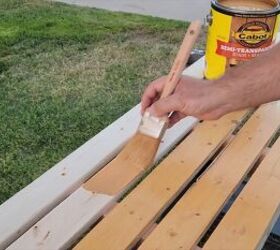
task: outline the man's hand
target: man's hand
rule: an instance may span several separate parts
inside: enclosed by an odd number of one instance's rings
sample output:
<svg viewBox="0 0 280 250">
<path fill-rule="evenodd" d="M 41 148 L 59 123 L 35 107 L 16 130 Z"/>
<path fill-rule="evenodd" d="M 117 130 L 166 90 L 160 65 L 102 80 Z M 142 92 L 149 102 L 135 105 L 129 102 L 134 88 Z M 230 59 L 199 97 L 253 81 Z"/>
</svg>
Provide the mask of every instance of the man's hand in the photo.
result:
<svg viewBox="0 0 280 250">
<path fill-rule="evenodd" d="M 165 84 L 166 77 L 162 77 L 152 82 L 146 89 L 142 98 L 142 113 L 147 110 L 154 116 L 159 117 L 166 115 L 173 111 L 175 111 L 170 118 L 169 126 L 173 126 L 177 122 L 183 118 L 190 115 L 202 119 L 217 119 L 227 112 L 227 107 L 224 92 L 224 88 L 215 85 L 212 81 L 200 80 L 189 77 L 183 76 L 177 86 L 173 94 L 168 97 L 158 100 Z"/>
<path fill-rule="evenodd" d="M 200 80 L 189 77 L 182 77 L 175 90 L 171 96 L 159 100 L 160 94 L 162 92 L 165 81 L 164 77 L 152 82 L 147 88 L 142 98 L 142 113 L 146 110 L 155 116 L 160 117 L 168 114 L 174 110 L 174 114 L 170 117 L 170 126 L 186 116 L 190 115 L 198 118 L 207 120 L 216 119 L 227 113 L 238 110 L 250 107 L 256 107 L 262 104 L 280 99 L 280 43 L 273 48 L 254 59 L 239 66 L 228 69 L 226 74 L 222 78 L 212 81 Z"/>
</svg>

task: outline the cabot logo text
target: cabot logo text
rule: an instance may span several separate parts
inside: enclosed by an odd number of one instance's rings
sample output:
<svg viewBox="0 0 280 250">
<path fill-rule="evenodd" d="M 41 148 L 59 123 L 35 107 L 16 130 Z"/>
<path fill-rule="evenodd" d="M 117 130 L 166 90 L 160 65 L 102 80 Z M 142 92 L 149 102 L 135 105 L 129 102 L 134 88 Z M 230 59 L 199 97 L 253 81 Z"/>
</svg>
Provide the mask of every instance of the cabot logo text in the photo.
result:
<svg viewBox="0 0 280 250">
<path fill-rule="evenodd" d="M 246 47 L 252 48 L 256 48 L 262 46 L 267 40 L 271 38 L 272 34 L 269 27 L 266 23 L 258 21 L 253 21 L 255 22 L 249 22 L 241 26 L 238 30 L 238 31 L 233 33 L 233 36 L 236 41 L 242 45 Z"/>
</svg>

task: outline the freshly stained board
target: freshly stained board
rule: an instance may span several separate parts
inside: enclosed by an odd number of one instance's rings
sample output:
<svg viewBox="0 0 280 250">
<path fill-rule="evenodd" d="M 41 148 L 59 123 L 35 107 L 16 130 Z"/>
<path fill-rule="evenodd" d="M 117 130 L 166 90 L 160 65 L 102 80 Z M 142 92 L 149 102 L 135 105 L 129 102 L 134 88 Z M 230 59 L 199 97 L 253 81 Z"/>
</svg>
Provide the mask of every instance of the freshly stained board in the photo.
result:
<svg viewBox="0 0 280 250">
<path fill-rule="evenodd" d="M 129 149 L 133 148 L 135 151 L 124 150 L 119 154 L 117 158 L 113 160 L 105 167 L 83 185 L 84 189 L 91 192 L 96 193 L 100 193 L 113 196 L 123 191 L 127 185 L 133 181 L 151 165 L 150 160 L 150 154 L 145 154 L 145 152 L 155 152 L 157 149 L 160 141 L 152 137 L 137 133 L 133 138 L 133 140 L 129 141 L 125 148 Z M 133 157 L 136 155 L 142 155 L 142 157 Z M 124 163 L 129 162 L 129 165 Z"/>
<path fill-rule="evenodd" d="M 46 173 L 36 180 L 37 184 L 36 187 L 33 182 L 25 191 L 30 193 L 29 204 L 22 200 L 27 199 L 28 193 L 18 193 L 18 198 L 14 197 L 8 202 L 4 208 L 0 208 L 0 222 L 2 210 L 7 215 L 14 216 L 14 220 L 11 225 L 5 226 L 0 223 L 0 250 L 8 245 L 11 241 L 16 239 L 25 231 L 30 228 L 27 232 L 10 246 L 10 249 L 22 249 L 23 245 L 26 249 L 48 249 L 67 248 L 77 239 L 99 218 L 102 213 L 115 204 L 115 200 L 120 197 L 121 191 L 113 195 L 95 194 L 87 190 L 82 186 L 72 193 L 66 200 L 65 196 L 74 189 L 71 185 L 78 181 L 78 185 L 83 179 L 79 178 L 83 174 L 88 173 L 89 169 L 100 169 L 105 162 L 111 159 L 119 151 L 122 146 L 136 130 L 140 119 L 140 111 L 138 106 L 103 131 L 95 137 L 78 151 L 71 154 L 69 160 L 65 164 L 65 160 L 53 168 L 50 174 Z M 161 144 L 155 160 L 159 160 L 175 145 L 197 124 L 198 120 L 192 117 L 188 117 L 166 132 Z M 184 74 L 199 78 L 203 78 L 203 70 L 204 60 L 203 58 L 184 71 Z M 60 183 L 56 176 L 67 177 L 67 183 Z M 22 202 L 24 210 L 17 214 L 15 210 Z M 66 165 L 69 170 L 71 175 L 61 175 L 65 170 Z M 47 214 L 50 208 L 55 206 L 59 201 L 65 199 L 56 207 L 51 212 Z M 52 199 L 57 198 L 58 194 L 60 199 L 54 204 Z M 88 197 L 88 204 L 84 206 L 85 197 Z M 6 223 L 11 222 L 10 217 L 5 218 Z M 134 182 L 133 181 L 124 189 L 128 189 Z M 69 189 L 67 193 L 62 192 L 66 187 Z M 47 190 L 46 188 L 51 181 L 52 185 Z M 46 216 L 39 220 L 45 213 Z M 102 202 L 99 196 L 103 197 Z M 99 161 L 97 166 L 95 161 Z M 62 222 L 67 220 L 67 224 Z M 61 221 L 57 219 L 62 217 Z M 105 203 L 103 199 L 107 199 Z"/>
<path fill-rule="evenodd" d="M 280 109 L 279 102 L 264 105 L 257 110 L 222 154 L 203 175 L 186 193 L 160 223 L 146 240 L 142 244 L 139 249 L 189 249 L 195 246 L 211 224 L 211 223 L 219 213 L 225 203 L 231 196 L 248 172 L 254 165 L 262 151 L 279 127 L 280 123 Z"/>
<path fill-rule="evenodd" d="M 138 187 L 134 190 L 101 221 L 75 248 L 76 250 L 97 249 L 104 249 L 108 250 L 112 249 L 126 249 L 137 239 L 142 230 L 154 221 L 157 216 L 176 196 L 189 182 L 205 163 L 228 137 L 245 115 L 246 111 L 229 114 L 218 121 L 206 122 L 198 125 L 192 133 L 147 177 L 140 183 Z"/>
<path fill-rule="evenodd" d="M 279 190 L 280 184 L 280 140 L 278 140 L 264 160 L 253 175 L 246 186 L 216 229 L 202 249 L 207 250 L 218 249 L 221 250 L 256 249 L 261 249 L 279 215 L 280 209 L 280 194 Z"/>
</svg>

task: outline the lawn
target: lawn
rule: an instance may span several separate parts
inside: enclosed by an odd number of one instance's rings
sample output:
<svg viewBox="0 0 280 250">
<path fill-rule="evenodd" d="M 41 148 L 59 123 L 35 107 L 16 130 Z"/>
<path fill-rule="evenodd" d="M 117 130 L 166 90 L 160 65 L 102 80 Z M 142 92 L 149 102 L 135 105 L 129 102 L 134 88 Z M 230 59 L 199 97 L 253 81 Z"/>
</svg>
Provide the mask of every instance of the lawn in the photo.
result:
<svg viewBox="0 0 280 250">
<path fill-rule="evenodd" d="M 186 23 L 136 15 L 109 12 L 95 9 L 75 7 L 57 3 L 34 0 L 0 0 L 0 113 L 1 117 L 0 130 L 0 204 L 43 173 L 139 102 L 141 94 L 146 84 L 153 79 L 167 72 L 186 29 Z"/>
</svg>

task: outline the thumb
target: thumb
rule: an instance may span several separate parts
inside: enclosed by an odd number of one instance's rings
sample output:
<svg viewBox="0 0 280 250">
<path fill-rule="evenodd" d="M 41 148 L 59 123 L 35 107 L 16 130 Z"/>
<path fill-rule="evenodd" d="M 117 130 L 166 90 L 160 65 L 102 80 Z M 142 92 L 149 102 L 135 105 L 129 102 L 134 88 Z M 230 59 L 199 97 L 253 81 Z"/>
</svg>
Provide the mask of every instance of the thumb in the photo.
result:
<svg viewBox="0 0 280 250">
<path fill-rule="evenodd" d="M 157 117 L 161 117 L 168 114 L 173 111 L 181 111 L 183 104 L 181 101 L 181 99 L 178 95 L 174 94 L 172 95 L 161 99 L 157 101 L 149 108 L 146 110 L 152 115 Z"/>
</svg>

